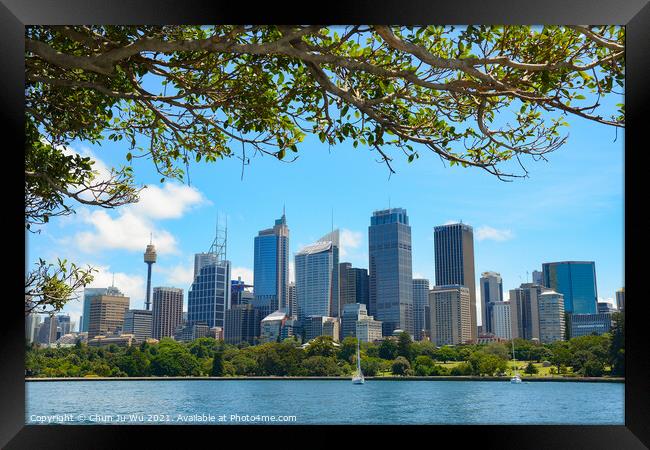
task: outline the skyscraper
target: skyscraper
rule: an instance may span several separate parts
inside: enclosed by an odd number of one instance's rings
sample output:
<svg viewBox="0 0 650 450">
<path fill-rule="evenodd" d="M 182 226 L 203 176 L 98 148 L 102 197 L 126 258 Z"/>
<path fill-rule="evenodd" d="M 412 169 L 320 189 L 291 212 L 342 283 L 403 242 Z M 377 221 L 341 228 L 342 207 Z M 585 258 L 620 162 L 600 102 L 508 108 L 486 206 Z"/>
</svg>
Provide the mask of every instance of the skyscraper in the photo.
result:
<svg viewBox="0 0 650 450">
<path fill-rule="evenodd" d="M 365 317 L 368 317 L 366 305 L 359 303 L 349 303 L 343 306 L 341 325 L 341 339 L 344 339 L 349 336 L 356 337 L 356 327 L 357 321 Z"/>
<path fill-rule="evenodd" d="M 490 310 L 491 315 L 492 333 L 497 337 L 511 340 L 512 336 L 511 306 L 510 302 L 492 302 Z"/>
<path fill-rule="evenodd" d="M 225 312 L 231 305 L 231 264 L 226 258 L 227 230 L 222 231 L 217 227 L 216 236 L 208 252 L 195 254 L 194 273 L 194 280 L 188 293 L 188 325 L 206 324 L 210 327 L 224 327 Z"/>
<path fill-rule="evenodd" d="M 152 337 L 156 339 L 173 336 L 177 326 L 182 323 L 183 303 L 183 289 L 172 287 L 154 287 L 153 292 Z"/>
<path fill-rule="evenodd" d="M 539 329 L 539 311 L 538 300 L 543 290 L 542 286 L 531 283 L 522 283 L 520 288 L 512 289 L 509 296 L 510 300 L 512 327 L 512 338 L 521 338 L 529 340 L 540 338 Z"/>
<path fill-rule="evenodd" d="M 88 330 L 88 338 L 91 339 L 99 335 L 105 335 L 122 331 L 126 312 L 129 309 L 130 299 L 119 292 L 116 288 L 112 287 L 107 294 L 103 295 L 94 296 L 90 298 L 90 306 Z"/>
<path fill-rule="evenodd" d="M 476 341 L 477 335 L 477 319 L 476 296 L 474 259 L 473 230 L 471 226 L 461 223 L 456 223 L 434 227 L 435 280 L 436 286 L 453 285 L 461 285 L 467 287 L 469 291 L 470 299 L 471 339 Z"/>
<path fill-rule="evenodd" d="M 285 213 L 282 217 L 276 220 L 273 227 L 260 231 L 254 239 L 254 276 L 255 286 L 254 291 L 256 305 L 264 305 L 265 316 L 277 310 L 288 312 L 289 308 L 288 288 L 289 280 L 289 230 L 287 226 Z"/>
<path fill-rule="evenodd" d="M 114 286 L 111 286 L 106 288 L 85 288 L 84 291 L 83 314 L 81 318 L 80 328 L 80 332 L 89 332 L 90 314 L 90 306 L 92 298 L 103 295 L 111 295 L 120 296 L 124 295 Z"/>
<path fill-rule="evenodd" d="M 395 329 L 401 329 L 413 335 L 413 295 L 411 230 L 406 210 L 402 208 L 392 208 L 373 212 L 369 229 L 369 313 L 382 323 L 382 331 L 384 336 L 391 336 Z"/>
<path fill-rule="evenodd" d="M 539 318 L 539 325 L 540 341 L 543 343 L 549 343 L 564 340 L 565 332 L 565 327 L 564 304 L 563 295 L 551 290 L 544 290 L 540 295 L 538 300 Z"/>
<path fill-rule="evenodd" d="M 261 330 L 260 327 L 261 320 L 260 311 L 249 304 L 240 304 L 228 309 L 225 314 L 225 318 L 224 339 L 226 343 L 233 344 L 238 344 L 242 342 L 246 342 L 252 345 L 257 345 Z"/>
<path fill-rule="evenodd" d="M 293 319 L 297 319 L 297 306 L 296 289 L 295 282 L 290 282 L 288 287 L 289 299 L 289 310 L 288 315 Z"/>
<path fill-rule="evenodd" d="M 621 290 L 616 291 L 616 301 L 617 309 L 622 312 L 625 308 L 625 293 L 624 288 L 619 289 Z"/>
<path fill-rule="evenodd" d="M 533 270 L 532 275 L 532 282 L 535 284 L 541 285 L 543 286 L 544 285 L 543 280 L 543 272 L 537 270 Z"/>
<path fill-rule="evenodd" d="M 552 289 L 564 295 L 564 305 L 566 313 L 577 314 L 597 314 L 597 292 L 595 263 L 591 261 L 565 261 L 559 262 L 544 263 L 542 267 L 544 286 Z"/>
<path fill-rule="evenodd" d="M 482 324 L 484 333 L 494 333 L 491 321 L 491 302 L 503 302 L 503 288 L 502 279 L 499 273 L 487 271 L 481 274 L 480 282 L 481 300 Z"/>
<path fill-rule="evenodd" d="M 295 256 L 295 271 L 296 297 L 298 313 L 298 318 L 301 322 L 309 316 L 340 317 L 339 304 L 339 232 L 337 230 L 324 236 L 315 243 L 307 246 L 300 250 Z"/>
<path fill-rule="evenodd" d="M 156 262 L 157 256 L 155 247 L 151 240 L 149 245 L 147 245 L 146 250 L 144 254 L 144 261 L 147 265 L 147 286 L 145 306 L 146 311 L 151 309 L 151 296 L 151 277 L 152 265 Z"/>
<path fill-rule="evenodd" d="M 428 321 L 427 316 L 429 313 L 429 279 L 413 279 L 413 287 L 414 321 L 414 340 L 422 340 L 429 332 L 427 325 Z"/>
<path fill-rule="evenodd" d="M 456 345 L 469 342 L 472 338 L 471 334 L 470 299 L 470 293 L 467 287 L 460 285 L 451 285 L 447 286 L 434 286 L 429 293 L 431 334 L 430 338 L 433 343 L 438 346 L 449 345 Z"/>
<path fill-rule="evenodd" d="M 369 301 L 369 282 L 367 269 L 361 268 L 356 268 L 352 267 L 351 263 L 344 262 L 340 264 L 340 296 L 341 310 L 347 304 L 361 303 L 367 306 Z"/>
</svg>

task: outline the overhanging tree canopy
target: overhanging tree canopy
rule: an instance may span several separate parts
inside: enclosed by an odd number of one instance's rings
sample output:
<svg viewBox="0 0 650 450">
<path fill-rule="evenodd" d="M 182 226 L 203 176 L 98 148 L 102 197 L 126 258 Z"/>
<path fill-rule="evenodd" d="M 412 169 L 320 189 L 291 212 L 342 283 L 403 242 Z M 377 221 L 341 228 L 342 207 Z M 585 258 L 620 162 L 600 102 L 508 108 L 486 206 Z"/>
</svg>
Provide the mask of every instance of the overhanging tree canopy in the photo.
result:
<svg viewBox="0 0 650 450">
<path fill-rule="evenodd" d="M 26 166 L 26 228 L 48 222 L 51 216 L 73 213 L 69 200 L 109 208 L 137 201 L 139 191 L 128 163 L 134 158 L 150 158 L 161 176 L 187 179 L 189 163 L 239 155 L 245 164 L 252 152 L 272 155 L 282 160 L 298 153 L 306 134 L 317 135 L 324 144 L 333 145 L 347 140 L 374 150 L 390 169 L 395 153 L 413 161 L 423 151 L 431 151 L 451 165 L 476 166 L 504 180 L 527 175 L 524 157 L 539 159 L 567 141 L 561 130 L 567 118 L 580 118 L 615 127 L 625 127 L 623 104 L 613 116 L 602 113 L 601 98 L 624 86 L 624 28 L 609 26 L 470 26 L 466 27 L 434 26 L 411 27 L 365 26 L 329 27 L 321 26 L 35 26 L 26 28 Z M 65 150 L 74 139 L 97 144 L 105 139 L 124 143 L 126 165 L 100 177 L 93 169 L 93 161 Z M 508 160 L 519 161 L 520 170 L 503 169 Z"/>
</svg>

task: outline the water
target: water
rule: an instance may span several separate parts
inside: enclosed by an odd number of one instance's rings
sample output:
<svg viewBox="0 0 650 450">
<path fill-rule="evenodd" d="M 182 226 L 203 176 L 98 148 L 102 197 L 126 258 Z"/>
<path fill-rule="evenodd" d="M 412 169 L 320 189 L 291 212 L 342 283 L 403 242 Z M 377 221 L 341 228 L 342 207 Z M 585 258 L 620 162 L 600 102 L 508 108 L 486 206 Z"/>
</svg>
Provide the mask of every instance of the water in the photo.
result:
<svg viewBox="0 0 650 450">
<path fill-rule="evenodd" d="M 349 381 L 326 380 L 138 381 L 86 381 L 26 382 L 26 423 L 108 424 L 179 423 L 236 424 L 246 423 L 317 424 L 593 424 L 624 425 L 624 383 L 532 382 L 513 385 L 507 382 L 457 381 L 367 381 L 365 385 L 354 385 Z M 268 416 L 276 416 L 275 423 Z"/>
</svg>

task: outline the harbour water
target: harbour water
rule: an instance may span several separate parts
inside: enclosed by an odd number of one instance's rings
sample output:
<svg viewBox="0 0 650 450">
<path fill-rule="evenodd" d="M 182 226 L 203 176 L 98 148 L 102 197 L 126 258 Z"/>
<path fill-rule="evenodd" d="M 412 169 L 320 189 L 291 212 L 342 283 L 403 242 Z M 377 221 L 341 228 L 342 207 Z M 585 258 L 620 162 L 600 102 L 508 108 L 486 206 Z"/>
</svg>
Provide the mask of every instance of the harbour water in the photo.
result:
<svg viewBox="0 0 650 450">
<path fill-rule="evenodd" d="M 624 425 L 624 383 L 546 382 L 527 382 L 517 385 L 506 382 L 462 381 L 390 381 L 369 380 L 363 385 L 354 385 L 348 380 L 239 380 L 215 381 L 209 380 L 133 381 L 62 381 L 26 383 L 26 424 L 280 424 L 284 425 L 299 424 L 581 424 Z"/>
</svg>

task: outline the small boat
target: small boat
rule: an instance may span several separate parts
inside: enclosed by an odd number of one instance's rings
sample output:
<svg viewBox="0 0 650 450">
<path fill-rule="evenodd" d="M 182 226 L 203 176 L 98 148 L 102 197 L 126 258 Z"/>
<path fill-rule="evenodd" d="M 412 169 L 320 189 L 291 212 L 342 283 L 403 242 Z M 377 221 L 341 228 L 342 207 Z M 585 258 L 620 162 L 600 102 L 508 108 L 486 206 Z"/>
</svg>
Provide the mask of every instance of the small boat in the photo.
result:
<svg viewBox="0 0 650 450">
<path fill-rule="evenodd" d="M 353 376 L 352 379 L 352 383 L 355 384 L 364 384 L 365 380 L 363 374 L 361 370 L 360 359 L 360 348 L 359 341 L 357 338 L 357 368 L 356 372 Z"/>
<path fill-rule="evenodd" d="M 514 338 L 511 340 L 512 344 L 513 359 L 514 367 L 514 372 L 515 372 L 514 376 L 510 379 L 510 383 L 515 384 L 522 383 L 522 381 L 518 373 L 517 374 L 516 361 L 514 347 Z"/>
</svg>

